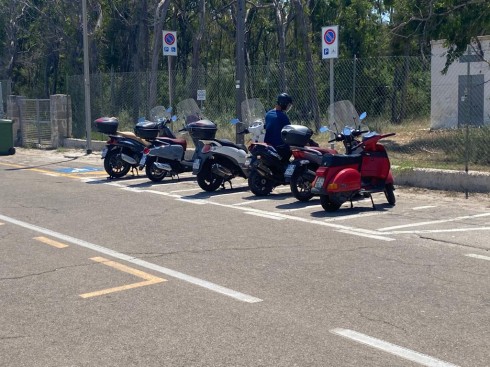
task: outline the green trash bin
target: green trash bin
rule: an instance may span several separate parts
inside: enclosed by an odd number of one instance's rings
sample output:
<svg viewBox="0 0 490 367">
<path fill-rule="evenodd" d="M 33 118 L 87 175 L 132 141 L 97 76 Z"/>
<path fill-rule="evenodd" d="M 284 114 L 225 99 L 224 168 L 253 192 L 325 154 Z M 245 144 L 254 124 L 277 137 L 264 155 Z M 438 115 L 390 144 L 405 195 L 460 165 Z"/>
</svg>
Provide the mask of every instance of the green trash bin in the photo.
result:
<svg viewBox="0 0 490 367">
<path fill-rule="evenodd" d="M 15 149 L 13 145 L 13 120 L 0 119 L 0 155 L 11 155 L 15 154 Z"/>
</svg>

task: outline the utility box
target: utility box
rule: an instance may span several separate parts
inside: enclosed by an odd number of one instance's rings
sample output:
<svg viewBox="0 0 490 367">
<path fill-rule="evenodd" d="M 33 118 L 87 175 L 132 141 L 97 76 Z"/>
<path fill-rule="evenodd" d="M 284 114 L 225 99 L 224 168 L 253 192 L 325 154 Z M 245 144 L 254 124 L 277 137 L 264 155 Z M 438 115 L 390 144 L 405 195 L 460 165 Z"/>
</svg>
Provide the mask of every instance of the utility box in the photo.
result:
<svg viewBox="0 0 490 367">
<path fill-rule="evenodd" d="M 15 154 L 15 150 L 13 142 L 13 121 L 11 120 L 0 119 L 0 155 L 11 155 Z"/>
</svg>

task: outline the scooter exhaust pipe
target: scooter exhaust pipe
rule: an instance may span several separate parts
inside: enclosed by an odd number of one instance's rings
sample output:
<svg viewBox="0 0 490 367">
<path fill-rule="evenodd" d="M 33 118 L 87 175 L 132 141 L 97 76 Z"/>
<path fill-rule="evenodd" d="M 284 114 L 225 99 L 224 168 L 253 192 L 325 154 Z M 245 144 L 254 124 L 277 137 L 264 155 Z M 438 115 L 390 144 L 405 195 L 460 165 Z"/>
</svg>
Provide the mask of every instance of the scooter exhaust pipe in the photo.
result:
<svg viewBox="0 0 490 367">
<path fill-rule="evenodd" d="M 166 163 L 154 162 L 154 164 L 158 169 L 168 171 L 168 172 L 172 171 L 172 167 L 168 164 Z"/>
<path fill-rule="evenodd" d="M 232 172 L 227 168 L 217 163 L 216 163 L 212 165 L 212 170 L 211 168 L 212 173 L 213 173 L 221 177 L 228 177 L 232 176 Z"/>
<path fill-rule="evenodd" d="M 132 157 L 123 153 L 121 153 L 121 159 L 127 163 L 131 165 L 136 165 L 138 162 Z"/>
</svg>

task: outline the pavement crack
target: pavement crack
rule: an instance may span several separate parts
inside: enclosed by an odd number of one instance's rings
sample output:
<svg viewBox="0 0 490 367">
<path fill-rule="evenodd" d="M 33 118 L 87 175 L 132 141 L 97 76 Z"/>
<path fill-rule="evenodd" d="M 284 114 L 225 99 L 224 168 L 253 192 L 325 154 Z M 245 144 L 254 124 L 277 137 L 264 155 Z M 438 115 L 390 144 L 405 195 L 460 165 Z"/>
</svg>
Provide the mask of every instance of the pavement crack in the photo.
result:
<svg viewBox="0 0 490 367">
<path fill-rule="evenodd" d="M 465 244 L 457 242 L 450 241 L 441 239 L 438 239 L 422 235 L 419 234 L 418 236 L 420 239 L 427 240 L 440 243 L 447 244 L 455 246 L 459 246 L 465 248 L 475 249 L 482 250 L 488 250 L 488 248 L 483 246 L 477 246 L 469 244 Z"/>
<path fill-rule="evenodd" d="M 19 280 L 27 278 L 39 276 L 56 272 L 61 270 L 74 268 L 94 265 L 91 263 L 86 263 L 82 264 L 79 264 L 60 267 L 36 273 L 24 274 L 24 275 L 9 277 L 4 277 L 0 278 L 0 281 Z"/>
</svg>

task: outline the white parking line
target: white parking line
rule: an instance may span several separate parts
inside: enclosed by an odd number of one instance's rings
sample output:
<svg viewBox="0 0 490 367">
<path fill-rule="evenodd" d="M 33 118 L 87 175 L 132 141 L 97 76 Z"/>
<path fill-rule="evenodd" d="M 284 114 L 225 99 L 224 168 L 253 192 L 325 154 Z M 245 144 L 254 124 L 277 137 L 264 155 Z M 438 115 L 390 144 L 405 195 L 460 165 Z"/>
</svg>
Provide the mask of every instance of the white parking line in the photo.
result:
<svg viewBox="0 0 490 367">
<path fill-rule="evenodd" d="M 160 273 L 176 278 L 207 289 L 233 298 L 243 302 L 252 303 L 261 302 L 261 299 L 221 286 L 192 276 L 139 259 L 107 248 L 47 229 L 18 220 L 0 214 L 0 219 L 7 222 L 62 240 L 103 254 L 138 265 L 144 268 L 153 270 Z"/>
<path fill-rule="evenodd" d="M 482 214 L 471 215 L 452 218 L 448 219 L 431 221 L 414 223 L 402 225 L 387 227 L 381 228 L 377 230 L 380 231 L 390 231 L 394 229 L 406 228 L 411 227 L 421 226 L 433 224 L 445 223 L 463 220 L 468 219 L 472 219 L 481 217 L 490 216 L 490 213 L 480 213 Z"/>
<path fill-rule="evenodd" d="M 355 341 L 375 348 L 383 351 L 420 364 L 424 366 L 433 367 L 457 367 L 457 365 L 452 364 L 409 349 L 360 333 L 352 330 L 337 328 L 330 330 L 330 332 Z"/>
<path fill-rule="evenodd" d="M 236 206 L 248 205 L 260 202 L 269 201 L 271 201 L 271 199 L 255 199 L 257 200 L 253 200 L 237 203 L 231 205 Z"/>
<path fill-rule="evenodd" d="M 438 206 L 430 205 L 426 205 L 428 206 L 424 206 L 416 207 L 412 208 L 412 210 L 421 210 L 425 209 L 434 208 Z"/>
<path fill-rule="evenodd" d="M 490 257 L 482 255 L 474 254 L 466 254 L 465 256 L 479 259 L 484 260 L 490 261 Z"/>
</svg>

